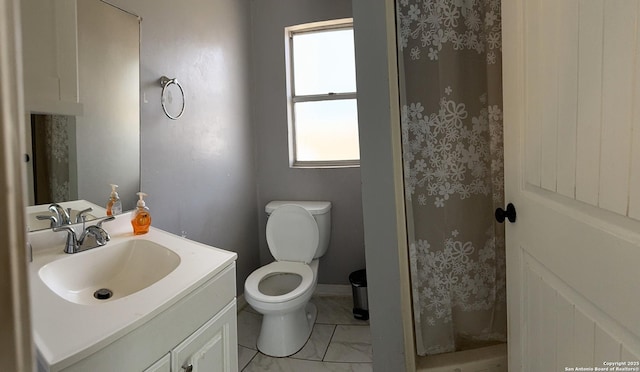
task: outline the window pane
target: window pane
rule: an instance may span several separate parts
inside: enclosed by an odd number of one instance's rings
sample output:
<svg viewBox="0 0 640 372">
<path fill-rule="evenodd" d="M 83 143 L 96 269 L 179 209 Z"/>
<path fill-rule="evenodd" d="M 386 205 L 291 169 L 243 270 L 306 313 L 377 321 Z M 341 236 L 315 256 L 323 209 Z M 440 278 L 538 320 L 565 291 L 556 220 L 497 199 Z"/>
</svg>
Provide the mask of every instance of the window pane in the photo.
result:
<svg viewBox="0 0 640 372">
<path fill-rule="evenodd" d="M 345 100 L 302 102 L 295 104 L 295 125 L 296 161 L 321 161 L 344 160 L 359 160 L 359 144 L 357 118 L 357 101 L 353 99 Z"/>
<path fill-rule="evenodd" d="M 294 34 L 293 39 L 293 62 L 295 95 L 322 94 L 352 92 L 356 92 L 354 44 L 352 29 L 324 31 Z"/>
</svg>

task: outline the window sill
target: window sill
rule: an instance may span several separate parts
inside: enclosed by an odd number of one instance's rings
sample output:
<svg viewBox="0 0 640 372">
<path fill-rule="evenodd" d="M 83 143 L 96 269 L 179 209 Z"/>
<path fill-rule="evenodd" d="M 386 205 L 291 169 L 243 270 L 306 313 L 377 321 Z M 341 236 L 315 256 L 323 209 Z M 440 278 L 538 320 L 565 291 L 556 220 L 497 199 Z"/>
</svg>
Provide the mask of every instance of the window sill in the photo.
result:
<svg viewBox="0 0 640 372">
<path fill-rule="evenodd" d="M 290 164 L 290 168 L 299 169 L 317 169 L 340 168 L 353 168 L 360 167 L 360 160 L 345 160 L 343 161 L 297 161 Z"/>
</svg>

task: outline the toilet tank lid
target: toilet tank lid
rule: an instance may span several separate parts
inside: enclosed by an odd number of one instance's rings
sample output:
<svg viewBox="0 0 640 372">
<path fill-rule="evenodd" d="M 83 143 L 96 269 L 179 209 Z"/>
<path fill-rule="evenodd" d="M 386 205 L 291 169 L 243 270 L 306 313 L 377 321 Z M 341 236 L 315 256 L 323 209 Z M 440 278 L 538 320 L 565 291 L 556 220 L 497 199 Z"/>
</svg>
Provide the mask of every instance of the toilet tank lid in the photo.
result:
<svg viewBox="0 0 640 372">
<path fill-rule="evenodd" d="M 271 214 L 274 210 L 283 205 L 290 204 L 297 205 L 302 207 L 309 211 L 312 215 L 323 214 L 329 212 L 331 208 L 331 202 L 327 201 L 271 201 L 266 205 L 265 210 L 266 213 Z"/>
</svg>

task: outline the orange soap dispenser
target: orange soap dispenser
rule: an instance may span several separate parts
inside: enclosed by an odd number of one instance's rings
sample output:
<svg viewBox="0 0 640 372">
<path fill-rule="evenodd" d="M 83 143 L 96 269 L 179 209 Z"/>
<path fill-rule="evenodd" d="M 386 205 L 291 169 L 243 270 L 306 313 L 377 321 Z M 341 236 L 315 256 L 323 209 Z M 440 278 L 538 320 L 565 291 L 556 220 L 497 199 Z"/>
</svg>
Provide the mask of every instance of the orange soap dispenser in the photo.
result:
<svg viewBox="0 0 640 372">
<path fill-rule="evenodd" d="M 137 207 L 135 211 L 131 222 L 133 229 L 134 235 L 139 235 L 147 233 L 151 224 L 151 216 L 149 210 L 146 206 L 143 197 L 147 196 L 147 194 L 143 192 L 138 192 L 139 199 L 137 203 Z"/>
</svg>

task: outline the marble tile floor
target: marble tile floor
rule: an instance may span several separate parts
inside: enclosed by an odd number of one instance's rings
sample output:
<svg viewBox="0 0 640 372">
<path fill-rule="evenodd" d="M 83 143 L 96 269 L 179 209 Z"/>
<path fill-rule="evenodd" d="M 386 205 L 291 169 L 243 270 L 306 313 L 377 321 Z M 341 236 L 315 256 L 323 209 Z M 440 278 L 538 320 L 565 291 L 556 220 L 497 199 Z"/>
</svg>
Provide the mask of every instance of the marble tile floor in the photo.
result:
<svg viewBox="0 0 640 372">
<path fill-rule="evenodd" d="M 260 372 L 264 371 L 275 372 L 321 372 L 325 371 L 340 372 L 372 372 L 372 356 L 371 339 L 368 321 L 356 320 L 351 313 L 353 304 L 351 296 L 315 296 L 310 300 L 317 306 L 318 314 L 310 339 L 300 351 L 290 357 L 282 358 L 275 358 L 267 356 L 257 351 L 256 342 L 261 322 L 261 315 L 248 306 L 241 310 L 238 315 L 238 348 L 239 370 L 243 372 Z"/>
</svg>

